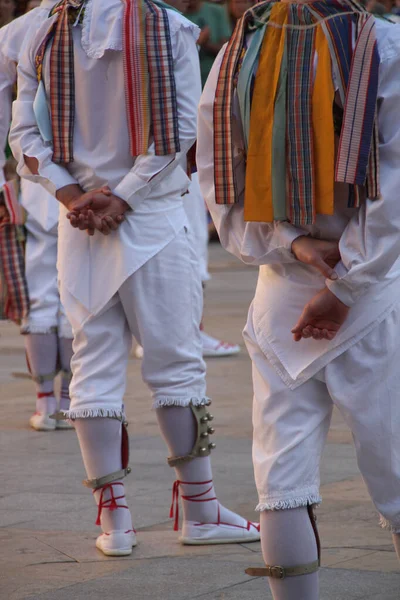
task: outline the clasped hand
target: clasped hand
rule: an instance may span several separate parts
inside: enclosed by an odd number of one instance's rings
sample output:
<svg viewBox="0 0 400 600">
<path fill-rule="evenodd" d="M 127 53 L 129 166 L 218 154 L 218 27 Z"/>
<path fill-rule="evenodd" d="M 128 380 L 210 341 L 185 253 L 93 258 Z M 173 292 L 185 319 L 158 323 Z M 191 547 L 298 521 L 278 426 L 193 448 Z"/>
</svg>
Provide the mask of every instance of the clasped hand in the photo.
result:
<svg viewBox="0 0 400 600">
<path fill-rule="evenodd" d="M 86 230 L 89 235 L 94 235 L 96 230 L 105 235 L 109 235 L 113 231 L 115 231 L 124 220 L 126 211 L 129 210 L 129 205 L 122 199 L 114 195 L 108 187 L 106 186 L 82 194 L 70 200 L 66 205 L 69 211 L 67 216 L 72 226 L 81 230 Z"/>
<path fill-rule="evenodd" d="M 339 300 L 328 288 L 324 288 L 311 299 L 306 305 L 296 325 L 291 331 L 296 342 L 307 338 L 333 340 L 348 315 L 349 307 Z M 337 280 L 337 275 L 333 269 L 340 260 L 340 255 L 338 241 L 319 240 L 306 236 L 299 236 L 292 244 L 292 252 L 300 262 L 315 267 L 326 279 Z"/>
</svg>

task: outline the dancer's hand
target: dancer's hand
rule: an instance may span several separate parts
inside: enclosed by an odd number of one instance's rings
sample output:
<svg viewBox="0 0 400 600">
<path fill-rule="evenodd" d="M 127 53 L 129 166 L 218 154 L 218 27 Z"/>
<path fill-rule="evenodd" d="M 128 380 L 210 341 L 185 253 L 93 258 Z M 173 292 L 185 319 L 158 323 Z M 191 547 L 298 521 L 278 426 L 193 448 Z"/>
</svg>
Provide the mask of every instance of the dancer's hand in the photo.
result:
<svg viewBox="0 0 400 600">
<path fill-rule="evenodd" d="M 333 268 L 340 260 L 339 246 L 337 241 L 332 241 L 316 239 L 308 236 L 300 236 L 293 241 L 291 249 L 297 260 L 303 263 L 315 267 L 326 278 L 334 280 L 338 278 Z"/>
<path fill-rule="evenodd" d="M 326 288 L 313 297 L 311 301 L 307 303 L 300 318 L 295 326 L 291 331 L 296 342 L 304 338 L 312 338 L 316 340 L 326 339 L 331 340 L 335 337 L 341 326 L 344 322 L 350 309 L 335 296 L 329 289 Z"/>
<path fill-rule="evenodd" d="M 77 227 L 82 230 L 86 229 L 89 235 L 94 235 L 95 229 L 106 235 L 117 229 L 125 219 L 124 214 L 130 208 L 128 204 L 120 198 L 112 194 L 108 187 L 104 187 L 99 189 L 89 192 L 74 200 L 69 207 L 70 211 L 67 216 L 72 226 Z"/>
</svg>

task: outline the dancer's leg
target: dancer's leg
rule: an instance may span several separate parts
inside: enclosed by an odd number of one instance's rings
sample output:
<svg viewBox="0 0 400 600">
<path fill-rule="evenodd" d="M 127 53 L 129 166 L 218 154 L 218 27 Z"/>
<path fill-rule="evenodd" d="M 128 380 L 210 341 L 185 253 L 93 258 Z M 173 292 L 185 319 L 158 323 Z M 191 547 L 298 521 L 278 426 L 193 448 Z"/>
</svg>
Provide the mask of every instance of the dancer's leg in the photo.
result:
<svg viewBox="0 0 400 600">
<path fill-rule="evenodd" d="M 30 333 L 25 335 L 25 345 L 27 360 L 32 377 L 35 382 L 37 395 L 36 404 L 36 412 L 41 415 L 51 415 L 56 411 L 57 403 L 54 394 L 54 381 L 57 371 L 57 355 L 58 351 L 57 342 L 57 333 Z"/>
<path fill-rule="evenodd" d="M 30 419 L 30 423 L 33 428 L 46 431 L 55 429 L 55 423 L 49 417 L 56 409 L 56 400 L 54 394 L 54 379 L 57 373 L 57 361 L 58 351 L 56 334 L 58 323 L 57 315 L 59 302 L 57 287 L 57 272 L 56 268 L 57 252 L 57 231 L 56 227 L 49 232 L 44 230 L 32 217 L 28 215 L 25 265 L 30 301 L 30 313 L 21 328 L 22 333 L 26 334 L 25 341 L 27 360 L 32 377 L 36 384 L 37 397 L 36 404 L 36 414 Z"/>
<path fill-rule="evenodd" d="M 294 390 L 288 388 L 258 346 L 253 327 L 251 308 L 245 331 L 245 340 L 252 362 L 254 394 L 253 407 L 253 460 L 261 514 L 261 537 L 264 560 L 269 567 L 277 566 L 287 569 L 307 567 L 304 574 L 278 580 L 270 576 L 268 580 L 275 600 L 318 600 L 318 577 L 316 572 L 308 573 L 317 568 L 317 542 L 306 506 L 319 503 L 319 466 L 322 452 L 329 427 L 332 410 L 332 402 L 324 382 L 319 379 L 311 379 Z M 273 573 L 278 576 L 281 571 L 274 569 Z"/>
<path fill-rule="evenodd" d="M 131 277 L 121 288 L 120 294 L 130 325 L 132 333 L 145 349 L 142 367 L 143 376 L 153 393 L 154 403 L 162 431 L 172 455 L 169 464 L 175 467 L 178 481 L 191 482 L 174 485 L 175 501 L 179 490 L 184 497 L 185 518 L 182 539 L 187 543 L 195 543 L 195 538 L 203 538 L 197 543 L 207 543 L 206 537 L 228 541 L 250 540 L 259 538 L 258 528 L 224 508 L 216 501 L 209 458 L 212 443 L 208 436 L 211 425 L 207 416 L 208 411 L 205 382 L 205 365 L 202 359 L 199 326 L 202 309 L 202 289 L 195 253 L 187 237 L 186 231 L 182 230 L 172 242 Z M 188 533 L 192 521 L 214 524 L 203 528 L 196 526 Z M 196 413 L 203 422 L 200 428 L 195 418 Z M 189 406 L 200 407 L 193 410 Z"/>
<path fill-rule="evenodd" d="M 75 426 L 88 479 L 95 479 L 122 470 L 121 455 L 121 433 L 122 425 L 120 420 L 107 418 L 75 419 Z M 123 479 L 116 479 L 109 487 L 94 489 L 94 496 L 99 509 L 99 519 L 103 532 L 109 533 L 117 531 L 126 533 L 132 530 L 132 521 L 125 496 Z M 114 496 L 115 504 L 111 503 Z"/>
<path fill-rule="evenodd" d="M 355 443 L 358 465 L 373 501 L 381 516 L 381 526 L 393 532 L 400 533 L 400 405 L 398 397 L 399 381 L 400 339 L 398 333 L 400 325 L 400 308 L 396 307 L 385 319 L 360 341 L 328 365 L 325 370 L 325 379 L 332 398 L 352 432 Z M 377 378 L 377 373 L 384 374 Z"/>
<path fill-rule="evenodd" d="M 122 307 L 117 295 L 109 302 L 100 314 L 90 317 L 82 306 L 78 304 L 65 290 L 62 296 L 65 308 L 74 330 L 74 355 L 71 362 L 73 376 L 70 387 L 71 397 L 70 409 L 64 412 L 65 416 L 74 420 L 88 478 L 88 486 L 94 490 L 94 496 L 99 509 L 97 523 L 101 525 L 104 534 L 97 539 L 96 546 L 107 555 L 125 555 L 131 553 L 132 547 L 136 542 L 129 510 L 127 506 L 122 478 L 127 472 L 124 457 L 128 451 L 123 442 L 121 421 L 124 417 L 123 398 L 125 387 L 127 362 L 131 343 L 131 336 Z"/>
<path fill-rule="evenodd" d="M 218 519 L 218 513 L 221 522 L 239 526 L 248 525 L 243 518 L 224 507 L 218 502 L 213 484 L 213 477 L 210 456 L 196 458 L 187 462 L 182 462 L 175 466 L 177 481 L 188 482 L 180 484 L 180 491 L 182 500 L 184 520 L 203 523 L 216 523 Z M 172 456 L 186 456 L 191 452 L 195 444 L 197 436 L 197 422 L 190 407 L 164 407 L 157 409 L 157 416 L 161 431 Z M 194 502 L 185 498 L 195 496 L 200 496 L 201 502 Z M 202 485 L 198 482 L 207 482 Z M 194 485 L 189 484 L 194 481 Z"/>
<path fill-rule="evenodd" d="M 316 539 L 306 506 L 294 509 L 270 511 L 262 511 L 260 519 L 262 548 L 263 559 L 268 566 L 296 567 L 312 564 L 318 560 L 318 553 Z M 274 600 L 318 600 L 319 594 L 318 571 L 282 579 L 269 577 L 268 580 Z"/>
</svg>

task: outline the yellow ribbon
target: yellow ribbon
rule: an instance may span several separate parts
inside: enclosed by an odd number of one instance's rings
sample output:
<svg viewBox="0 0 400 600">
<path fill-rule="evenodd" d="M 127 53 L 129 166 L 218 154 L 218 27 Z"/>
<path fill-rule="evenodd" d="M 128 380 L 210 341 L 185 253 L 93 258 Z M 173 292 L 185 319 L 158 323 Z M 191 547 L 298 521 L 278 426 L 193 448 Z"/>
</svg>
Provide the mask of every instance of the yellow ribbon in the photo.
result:
<svg viewBox="0 0 400 600">
<path fill-rule="evenodd" d="M 316 214 L 334 215 L 334 178 L 335 150 L 333 112 L 333 104 L 335 92 L 333 83 L 331 58 L 328 43 L 321 26 L 318 24 L 315 40 L 315 48 L 318 62 L 314 84 L 312 100 L 312 114 L 314 159 Z"/>
<path fill-rule="evenodd" d="M 287 21 L 287 15 L 288 5 L 279 3 L 273 6 L 260 54 L 259 64 L 255 81 L 251 110 L 250 122 L 249 145 L 247 159 L 244 216 L 245 221 L 272 222 L 274 218 L 272 191 L 272 144 L 275 100 L 277 92 L 280 72 L 285 43 L 285 30 L 283 26 Z"/>
</svg>

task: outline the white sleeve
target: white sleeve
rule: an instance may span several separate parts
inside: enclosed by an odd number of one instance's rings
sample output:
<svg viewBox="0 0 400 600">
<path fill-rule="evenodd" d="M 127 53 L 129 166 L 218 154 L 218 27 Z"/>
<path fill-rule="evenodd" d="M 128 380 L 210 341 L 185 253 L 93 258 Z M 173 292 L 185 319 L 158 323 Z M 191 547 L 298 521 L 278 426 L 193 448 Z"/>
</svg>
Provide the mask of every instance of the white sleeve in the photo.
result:
<svg viewBox="0 0 400 600">
<path fill-rule="evenodd" d="M 380 64 L 380 80 L 378 92 L 379 100 L 379 142 L 381 199 L 372 201 L 368 199 L 348 224 L 340 240 L 341 267 L 346 274 L 336 281 L 327 281 L 326 284 L 333 293 L 348 306 L 352 306 L 371 286 L 383 280 L 399 257 L 400 253 L 400 86 L 400 35 L 396 34 L 397 40 L 392 40 L 393 51 L 389 58 Z"/>
<path fill-rule="evenodd" d="M 149 154 L 138 156 L 133 167 L 113 190 L 114 194 L 124 199 L 134 209 L 145 199 L 150 195 L 153 189 L 161 184 L 163 179 L 179 166 L 183 158 L 196 140 L 196 119 L 197 109 L 201 93 L 201 84 L 199 58 L 192 26 L 188 27 L 182 26 L 172 37 L 172 42 L 174 62 L 174 70 L 177 100 L 180 153 L 157 157 L 154 153 L 154 145 L 149 146 Z"/>
<path fill-rule="evenodd" d="M 16 63 L 0 52 L 0 187 L 4 182 L 5 180 L 3 171 L 6 161 L 5 151 L 11 119 L 12 91 L 17 78 L 17 67 Z"/>
<path fill-rule="evenodd" d="M 67 185 L 78 183 L 65 168 L 52 162 L 53 149 L 49 146 L 45 145 L 38 129 L 33 108 L 33 104 L 36 94 L 38 85 L 32 52 L 35 43 L 27 44 L 20 58 L 18 66 L 18 96 L 13 105 L 13 117 L 10 135 L 10 144 L 14 155 L 18 162 L 17 170 L 20 176 L 39 183 L 51 194 L 55 197 L 57 190 Z M 33 175 L 25 163 L 23 154 L 37 159 L 39 164 L 38 175 Z"/>
<path fill-rule="evenodd" d="M 301 235 L 308 235 L 307 231 L 293 226 L 285 222 L 263 223 L 245 222 L 243 201 L 233 205 L 218 205 L 215 201 L 214 174 L 214 144 L 213 111 L 216 87 L 221 63 L 226 47 L 225 45 L 220 52 L 215 61 L 202 94 L 199 108 L 198 119 L 197 163 L 202 192 L 220 237 L 221 243 L 225 249 L 236 256 L 245 263 L 251 265 L 259 265 L 271 263 L 291 262 L 296 260 L 291 251 L 292 242 Z"/>
</svg>

